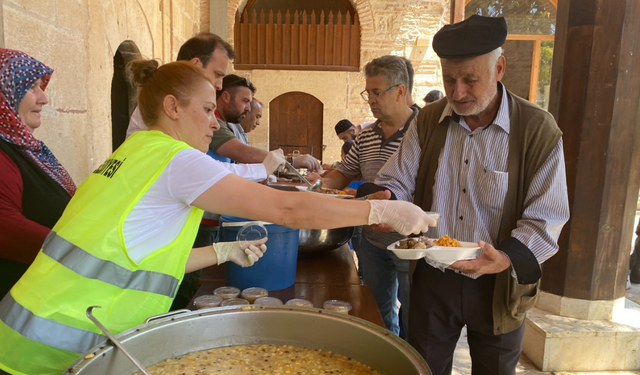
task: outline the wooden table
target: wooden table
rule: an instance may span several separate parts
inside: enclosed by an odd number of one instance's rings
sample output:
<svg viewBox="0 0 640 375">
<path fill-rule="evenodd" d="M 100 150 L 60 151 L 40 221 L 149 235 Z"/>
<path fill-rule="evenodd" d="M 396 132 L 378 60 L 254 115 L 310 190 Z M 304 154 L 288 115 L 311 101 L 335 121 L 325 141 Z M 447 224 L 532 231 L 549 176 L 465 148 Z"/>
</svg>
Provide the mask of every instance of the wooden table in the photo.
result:
<svg viewBox="0 0 640 375">
<path fill-rule="evenodd" d="M 304 254 L 298 256 L 295 284 L 288 288 L 269 292 L 269 296 L 277 297 L 285 302 L 293 298 L 302 298 L 311 301 L 315 307 L 322 307 L 325 300 L 334 299 L 350 302 L 353 308 L 350 314 L 361 318 L 384 327 L 383 320 L 370 290 L 366 285 L 361 285 L 350 249 L 345 245 L 332 251 L 315 254 Z M 202 283 L 194 298 L 206 294 L 212 294 L 214 289 L 225 285 L 225 268 L 221 266 L 213 266 L 205 269 L 200 279 Z M 188 308 L 194 309 L 193 298 Z"/>
</svg>

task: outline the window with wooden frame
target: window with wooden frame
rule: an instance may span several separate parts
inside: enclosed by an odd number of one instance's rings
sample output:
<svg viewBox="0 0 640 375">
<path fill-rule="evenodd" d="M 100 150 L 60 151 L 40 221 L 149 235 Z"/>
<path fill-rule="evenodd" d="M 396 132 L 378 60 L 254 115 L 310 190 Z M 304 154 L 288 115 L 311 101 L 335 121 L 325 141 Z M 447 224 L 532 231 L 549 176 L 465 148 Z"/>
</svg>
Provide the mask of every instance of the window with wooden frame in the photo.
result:
<svg viewBox="0 0 640 375">
<path fill-rule="evenodd" d="M 465 0 L 464 18 L 468 18 L 473 14 L 492 17 L 505 17 L 508 27 L 508 36 L 503 48 L 507 64 L 505 75 L 502 81 L 508 89 L 517 95 L 537 104 L 546 109 L 548 104 L 557 10 L 557 0 Z"/>
<path fill-rule="evenodd" d="M 235 69 L 241 70 L 262 69 L 303 70 L 359 71 L 360 43 L 360 26 L 358 16 L 349 0 L 325 0 L 321 1 L 307 0 L 249 0 L 243 9 L 237 9 L 234 31 L 234 39 L 236 54 Z"/>
</svg>

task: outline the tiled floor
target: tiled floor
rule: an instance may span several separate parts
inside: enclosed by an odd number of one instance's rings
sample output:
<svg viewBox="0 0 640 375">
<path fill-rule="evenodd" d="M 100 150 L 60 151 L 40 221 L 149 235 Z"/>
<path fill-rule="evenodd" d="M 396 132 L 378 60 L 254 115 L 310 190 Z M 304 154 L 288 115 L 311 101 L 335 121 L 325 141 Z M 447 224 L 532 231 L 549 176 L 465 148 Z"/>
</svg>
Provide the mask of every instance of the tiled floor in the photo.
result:
<svg viewBox="0 0 640 375">
<path fill-rule="evenodd" d="M 612 375 L 640 375 L 640 371 L 634 371 L 592 372 L 587 373 L 581 372 L 543 372 L 537 369 L 535 365 L 527 358 L 523 355 L 520 360 L 516 373 L 524 375 Z M 471 375 L 471 370 L 469 352 L 466 340 L 466 332 L 463 332 L 460 339 L 454 356 L 453 375 Z M 631 284 L 631 288 L 627 290 L 626 298 L 640 305 L 640 284 Z M 634 230 L 640 219 L 640 211 L 636 215 Z M 632 243 L 636 242 L 634 233 Z"/>
<path fill-rule="evenodd" d="M 535 365 L 526 357 L 522 356 L 516 371 L 518 375 L 606 375 L 640 375 L 640 371 L 589 372 L 590 373 L 578 372 L 543 372 L 537 369 Z M 455 352 L 452 375 L 471 375 L 471 369 L 469 352 L 466 340 L 466 332 L 463 332 Z M 626 298 L 640 304 L 640 284 L 632 284 L 631 288 L 627 290 Z"/>
</svg>

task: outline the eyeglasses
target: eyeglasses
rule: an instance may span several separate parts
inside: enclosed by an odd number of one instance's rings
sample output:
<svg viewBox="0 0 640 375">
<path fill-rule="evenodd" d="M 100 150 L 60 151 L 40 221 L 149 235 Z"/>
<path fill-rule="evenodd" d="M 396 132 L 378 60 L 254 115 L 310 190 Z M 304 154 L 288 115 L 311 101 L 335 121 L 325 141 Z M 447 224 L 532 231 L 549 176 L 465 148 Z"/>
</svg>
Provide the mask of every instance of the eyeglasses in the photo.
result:
<svg viewBox="0 0 640 375">
<path fill-rule="evenodd" d="M 373 98 L 377 100 L 381 95 L 395 88 L 401 84 L 396 84 L 378 93 L 369 93 L 366 89 L 361 92 L 360 94 L 363 99 L 363 100 L 368 102 L 371 98 Z"/>
</svg>

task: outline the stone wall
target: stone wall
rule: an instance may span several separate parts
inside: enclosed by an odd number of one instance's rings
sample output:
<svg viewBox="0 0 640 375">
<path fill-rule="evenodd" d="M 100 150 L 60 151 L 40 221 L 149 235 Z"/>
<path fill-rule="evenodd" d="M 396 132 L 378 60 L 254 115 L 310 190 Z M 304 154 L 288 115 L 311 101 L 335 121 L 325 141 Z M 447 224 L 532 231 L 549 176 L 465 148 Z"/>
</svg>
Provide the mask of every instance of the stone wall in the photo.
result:
<svg viewBox="0 0 640 375">
<path fill-rule="evenodd" d="M 431 48 L 431 38 L 439 28 L 448 23 L 449 15 L 449 0 L 350 0 L 358 13 L 361 26 L 360 72 L 313 72 L 260 70 L 244 71 L 235 71 L 237 75 L 246 76 L 259 88 L 255 96 L 266 104 L 260 128 L 249 134 L 249 141 L 254 146 L 266 149 L 269 143 L 268 103 L 277 96 L 285 92 L 300 91 L 313 95 L 324 103 L 324 119 L 323 144 L 327 146 L 322 156 L 325 162 L 339 161 L 342 142 L 337 138 L 333 129 L 336 122 L 346 117 L 356 124 L 374 120 L 367 105 L 358 94 L 364 90 L 365 83 L 362 69 L 367 62 L 377 57 L 388 54 L 406 56 L 412 63 L 415 70 L 413 97 L 416 103 L 423 106 L 422 98 L 432 89 L 442 89 L 439 60 Z M 227 17 L 229 41 L 233 46 L 235 15 L 238 8 L 243 9 L 248 0 L 228 0 L 228 10 Z M 322 100 L 323 96 L 331 98 L 329 102 Z"/>
<path fill-rule="evenodd" d="M 126 40 L 133 40 L 144 57 L 159 59 L 164 62 L 173 61 L 181 44 L 201 29 L 214 29 L 218 25 L 226 23 L 231 44 L 236 10 L 246 4 L 246 0 L 109 0 L 100 1 L 59 0 L 45 7 L 40 0 L 3 0 L 2 5 L 4 47 L 23 50 L 56 70 L 47 91 L 50 102 L 43 110 L 43 126 L 34 133 L 49 146 L 78 184 L 111 153 L 111 121 L 110 94 L 113 71 L 113 57 L 119 45 Z M 411 60 L 416 71 L 413 98 L 421 105 L 423 96 L 432 89 L 441 87 L 439 63 L 429 44 L 435 31 L 448 22 L 449 0 L 350 0 L 360 17 L 362 46 L 360 55 L 362 67 L 373 58 L 387 54 L 403 55 Z M 315 96 L 325 104 L 323 142 L 326 146 L 324 161 L 332 162 L 339 159 L 341 145 L 332 128 L 339 119 L 348 118 L 357 123 L 373 120 L 367 104 L 358 95 L 364 88 L 364 76 L 358 72 L 254 71 L 236 72 L 252 79 L 258 87 L 257 98 L 267 103 L 277 96 L 295 89 Z M 268 149 L 268 108 L 267 104 L 261 127 L 250 134 L 250 142 L 257 147 Z M 206 22 L 209 9 L 220 9 L 227 6 L 226 20 L 213 17 Z"/>
<path fill-rule="evenodd" d="M 120 43 L 126 40 L 135 41 L 143 56 L 168 62 L 174 59 L 181 44 L 200 29 L 200 0 L 108 0 L 100 1 L 60 0 L 46 3 L 40 0 L 5 0 L 0 3 L 2 7 L 4 47 L 21 50 L 44 62 L 55 70 L 51 82 L 46 91 L 50 103 L 43 108 L 42 126 L 34 133 L 37 138 L 45 141 L 78 184 L 111 153 L 111 125 L 110 90 L 113 73 L 113 57 Z"/>
</svg>

